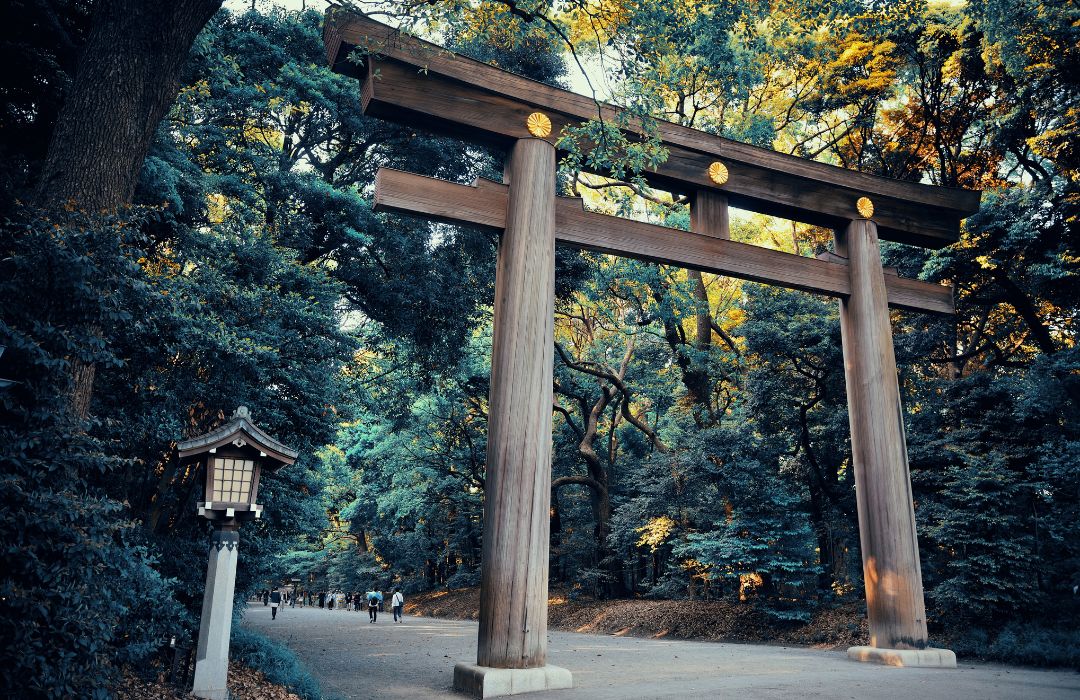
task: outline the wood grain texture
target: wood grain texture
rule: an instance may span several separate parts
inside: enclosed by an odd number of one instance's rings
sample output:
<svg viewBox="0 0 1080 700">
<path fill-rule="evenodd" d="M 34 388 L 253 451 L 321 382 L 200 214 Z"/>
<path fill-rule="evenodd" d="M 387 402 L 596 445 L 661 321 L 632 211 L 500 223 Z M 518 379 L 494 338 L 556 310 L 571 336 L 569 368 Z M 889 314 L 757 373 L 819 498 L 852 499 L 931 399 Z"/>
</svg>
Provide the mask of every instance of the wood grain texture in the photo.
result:
<svg viewBox="0 0 1080 700">
<path fill-rule="evenodd" d="M 507 171 L 510 183 L 506 199 L 506 225 L 498 250 L 488 428 L 481 585 L 477 664 L 499 668 L 532 668 L 545 666 L 546 650 L 554 331 L 555 199 L 555 149 L 545 141 L 529 138 L 515 144 Z"/>
<path fill-rule="evenodd" d="M 853 221 L 837 239 L 837 252 L 848 257 L 852 292 L 841 304 L 841 327 L 864 576 L 872 647 L 899 649 L 921 649 L 927 646 L 926 618 L 905 435 L 883 273 L 878 240 L 873 221 Z"/>
<path fill-rule="evenodd" d="M 412 125 L 422 129 L 498 147 L 525 134 L 525 121 L 535 106 L 431 73 L 420 74 L 415 67 L 393 61 L 372 61 L 372 72 L 378 71 L 379 78 L 366 81 L 363 88 L 365 114 Z M 718 190 L 728 195 L 732 205 L 743 209 L 826 227 L 838 226 L 855 215 L 855 203 L 862 191 L 764 167 L 759 162 L 737 162 L 728 155 L 723 158 L 730 171 L 730 180 Z M 936 248 L 957 240 L 960 215 L 941 207 L 875 194 L 876 219 L 893 240 Z M 696 151 L 665 141 L 669 158 L 645 177 L 655 186 L 677 192 L 714 187 L 706 172 L 718 155 Z M 578 124 L 584 117 L 556 113 L 553 106 L 544 108 L 554 122 L 556 135 L 565 125 Z"/>
<path fill-rule="evenodd" d="M 325 39 L 336 70 L 356 76 L 365 82 L 366 112 L 380 117 L 463 138 L 503 144 L 526 135 L 525 120 L 532 111 L 542 111 L 553 121 L 553 140 L 563 126 L 599 116 L 613 120 L 616 109 L 598 105 L 589 98 L 532 81 L 452 53 L 427 42 L 401 35 L 382 24 L 340 12 L 328 20 Z M 729 195 L 732 206 L 819 225 L 839 227 L 855 216 L 855 201 L 864 194 L 875 201 L 875 219 L 884 238 L 931 247 L 943 246 L 957 239 L 960 219 L 978 209 L 980 193 L 882 178 L 755 147 L 665 122 L 660 124 L 660 133 L 670 153 L 668 160 L 649 175 L 654 185 L 680 192 L 717 188 L 706 176 L 709 164 L 721 159 L 730 170 L 730 179 L 720 190 Z M 355 45 L 377 47 L 380 56 L 361 67 L 342 60 L 342 52 Z"/>
<path fill-rule="evenodd" d="M 727 240 L 710 235 L 683 231 L 584 211 L 580 199 L 556 198 L 556 238 L 559 243 L 595 251 L 677 266 L 690 269 L 839 297 L 851 293 L 847 263 L 814 259 Z M 384 168 L 379 171 L 376 181 L 375 209 L 423 216 L 447 222 L 476 225 L 500 231 L 505 225 L 507 186 L 479 179 L 473 187 Z M 952 287 L 889 276 L 886 280 L 889 304 L 897 308 L 943 314 L 954 314 Z"/>
<path fill-rule="evenodd" d="M 506 217 L 509 187 L 503 184 L 484 179 L 478 179 L 469 186 L 389 168 L 381 168 L 377 172 L 375 182 L 374 209 L 378 212 L 385 211 L 418 215 L 441 222 L 467 224 L 500 231 L 506 227 Z"/>
<path fill-rule="evenodd" d="M 693 233 L 725 240 L 730 239 L 730 225 L 728 204 L 726 195 L 712 190 L 698 190 L 692 199 L 690 207 L 690 228 Z M 701 270 L 687 270 L 687 275 L 696 304 L 695 315 L 695 331 L 693 343 L 696 350 L 707 357 L 712 342 L 713 319 L 706 285 Z M 708 408 L 709 395 L 711 390 L 706 369 L 693 366 L 684 379 L 688 392 L 688 396 L 696 406 Z"/>
<path fill-rule="evenodd" d="M 730 223 L 728 201 L 727 195 L 711 190 L 698 190 L 692 200 L 690 211 L 691 222 L 690 227 L 692 232 L 720 239 L 730 239 Z"/>
</svg>

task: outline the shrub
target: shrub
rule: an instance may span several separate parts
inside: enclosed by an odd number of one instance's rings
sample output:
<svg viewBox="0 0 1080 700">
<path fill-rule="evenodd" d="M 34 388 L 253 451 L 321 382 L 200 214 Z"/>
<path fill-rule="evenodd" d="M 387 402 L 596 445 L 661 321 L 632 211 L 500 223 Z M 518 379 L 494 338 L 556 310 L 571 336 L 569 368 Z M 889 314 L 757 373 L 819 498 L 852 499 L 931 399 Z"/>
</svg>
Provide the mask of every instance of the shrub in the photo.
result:
<svg viewBox="0 0 1080 700">
<path fill-rule="evenodd" d="M 457 589 L 471 587 L 480 585 L 480 572 L 479 567 L 474 568 L 462 567 L 451 576 L 446 582 L 445 587 L 449 589 Z"/>
<path fill-rule="evenodd" d="M 950 647 L 960 656 L 974 656 L 985 660 L 1006 663 L 1053 667 L 1070 667 L 1080 670 L 1080 630 L 1050 627 L 1037 623 L 1012 623 L 1007 625 L 994 637 L 985 630 L 973 629 L 954 636 L 950 641 Z"/>
<path fill-rule="evenodd" d="M 104 689 L 109 669 L 101 662 L 113 637 L 113 624 L 121 609 L 121 601 L 99 593 L 111 571 L 111 527 L 107 519 L 116 506 L 67 489 L 28 489 L 18 475 L 10 474 L 0 479 L 0 496 L 5 512 L 0 533 L 5 545 L 0 560 L 0 597 L 3 607 L 0 616 L 0 635 L 5 640 L 0 653 L 0 697 L 108 697 Z"/>
<path fill-rule="evenodd" d="M 37 431 L 0 430 L 6 474 L 0 475 L 0 499 L 6 516 L 0 520 L 0 536 L 5 545 L 0 556 L 0 636 L 6 641 L 0 650 L 0 697 L 105 697 L 113 660 L 136 664 L 160 649 L 162 639 L 171 634 L 182 634 L 181 624 L 189 618 L 174 600 L 172 584 L 152 568 L 155 562 L 143 546 L 132 543 L 134 533 L 119 514 L 123 506 L 84 487 L 72 475 L 83 462 L 93 464 L 101 460 L 92 437 L 64 430 L 62 424 L 45 422 Z"/>
<path fill-rule="evenodd" d="M 270 682 L 283 686 L 307 700 L 321 700 L 322 696 L 319 685 L 290 649 L 256 632 L 234 625 L 231 638 L 231 658 L 262 672 Z"/>
<path fill-rule="evenodd" d="M 0 639 L 0 697 L 38 698 L 108 697 L 114 659 L 135 662 L 145 659 L 180 620 L 172 615 L 144 616 L 137 610 L 148 601 L 171 599 L 170 583 L 151 569 L 153 561 L 145 549 L 133 543 L 121 502 L 107 498 L 95 484 L 109 477 L 122 463 L 91 433 L 92 426 L 77 420 L 68 413 L 70 358 L 106 365 L 115 362 L 95 328 L 125 317 L 117 291 L 130 266 L 122 252 L 129 229 L 124 219 L 101 219 L 74 212 L 62 223 L 29 215 L 24 223 L 0 227 L 0 246 L 8 274 L 0 276 L 0 345 L 6 346 L 5 371 L 20 382 L 0 395 L 0 505 L 5 516 L 0 520 Z M 147 624 L 155 616 L 162 623 Z"/>
</svg>

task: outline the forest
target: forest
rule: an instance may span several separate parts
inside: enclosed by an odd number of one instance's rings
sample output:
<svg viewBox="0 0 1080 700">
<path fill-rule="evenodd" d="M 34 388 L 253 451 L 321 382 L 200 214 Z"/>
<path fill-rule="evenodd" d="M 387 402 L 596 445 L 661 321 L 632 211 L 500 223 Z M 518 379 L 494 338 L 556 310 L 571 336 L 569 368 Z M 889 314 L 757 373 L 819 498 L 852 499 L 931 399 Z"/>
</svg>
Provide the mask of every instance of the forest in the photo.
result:
<svg viewBox="0 0 1080 700">
<path fill-rule="evenodd" d="M 243 529 L 236 598 L 296 577 L 313 590 L 401 586 L 407 593 L 479 585 L 496 234 L 372 211 L 374 172 L 388 166 L 464 183 L 501 176 L 504 154 L 362 115 L 356 81 L 331 71 L 322 41 L 323 11 L 259 3 L 18 0 L 0 8 L 4 70 L 0 77 L 0 314 L 0 540 L 0 696 L 107 697 L 118 669 L 153 658 L 167 638 L 197 635 L 208 533 L 195 507 L 202 476 L 177 460 L 176 443 L 221 425 L 241 403 L 263 429 L 301 452 L 296 464 L 263 479 L 264 518 Z M 1080 10 L 1069 0 L 700 0 L 381 0 L 361 3 L 334 2 L 514 73 L 626 107 L 628 112 L 866 173 L 983 192 L 981 210 L 963 222 L 960 242 L 938 250 L 883 243 L 883 260 L 903 276 L 955 285 L 956 317 L 891 312 L 931 635 L 963 633 L 971 650 L 1057 644 L 1055 664 L 1080 665 L 1080 352 L 1076 338 L 1080 294 Z M 557 252 L 550 580 L 576 598 L 732 599 L 795 625 L 820 608 L 864 597 L 837 300 L 661 265 L 560 248 Z M 558 188 L 595 210 L 687 230 L 691 222 L 685 197 L 647 187 L 639 173 L 667 156 L 659 139 L 628 140 L 614 125 L 590 121 L 563 134 Z M 832 231 L 735 210 L 732 239 L 810 257 L 832 249 Z"/>
</svg>

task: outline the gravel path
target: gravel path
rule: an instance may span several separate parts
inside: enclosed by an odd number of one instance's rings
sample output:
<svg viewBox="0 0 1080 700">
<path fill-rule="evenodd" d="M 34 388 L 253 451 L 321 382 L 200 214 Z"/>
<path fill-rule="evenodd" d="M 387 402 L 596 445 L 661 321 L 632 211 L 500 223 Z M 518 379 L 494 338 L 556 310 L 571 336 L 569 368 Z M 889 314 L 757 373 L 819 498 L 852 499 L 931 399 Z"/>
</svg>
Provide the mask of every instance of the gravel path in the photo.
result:
<svg viewBox="0 0 1080 700">
<path fill-rule="evenodd" d="M 860 700 L 906 698 L 956 700 L 1080 700 L 1080 673 L 962 662 L 957 670 L 891 668 L 848 661 L 843 652 L 774 646 L 664 640 L 551 632 L 549 636 L 549 663 L 568 668 L 574 675 L 574 690 L 527 694 L 528 700 L 625 700 L 641 698 L 668 698 L 676 700 L 695 698 L 850 698 Z M 293 649 L 321 683 L 326 697 L 348 699 L 387 698 L 462 699 L 451 691 L 454 662 L 475 660 L 477 623 L 408 616 L 403 624 L 393 624 L 390 614 L 380 614 L 377 624 L 369 624 L 366 613 L 310 608 L 285 608 L 273 622 L 268 608 L 254 603 L 248 608 L 243 625 L 283 642 Z"/>
</svg>

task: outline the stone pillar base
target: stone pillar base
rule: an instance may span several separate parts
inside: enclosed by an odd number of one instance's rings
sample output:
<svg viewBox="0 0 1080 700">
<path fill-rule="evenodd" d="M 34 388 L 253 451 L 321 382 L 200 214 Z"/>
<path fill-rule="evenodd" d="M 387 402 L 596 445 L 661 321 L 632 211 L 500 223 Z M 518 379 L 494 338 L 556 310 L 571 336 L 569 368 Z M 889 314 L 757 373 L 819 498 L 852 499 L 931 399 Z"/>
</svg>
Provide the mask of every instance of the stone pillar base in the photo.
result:
<svg viewBox="0 0 1080 700">
<path fill-rule="evenodd" d="M 520 669 L 510 669 L 486 667 L 468 663 L 457 663 L 454 670 L 454 690 L 468 694 L 475 698 L 484 698 L 504 696 L 547 690 L 568 689 L 573 687 L 572 674 L 567 669 L 550 665 L 536 668 Z"/>
<path fill-rule="evenodd" d="M 202 700 L 230 700 L 230 695 L 227 688 L 222 688 L 210 687 L 200 676 L 198 668 L 196 670 L 196 678 L 194 682 L 194 689 L 191 691 L 193 696 Z"/>
<path fill-rule="evenodd" d="M 955 652 L 947 649 L 929 648 L 919 650 L 913 649 L 893 649 L 864 646 L 856 646 L 848 649 L 847 654 L 849 659 L 855 661 L 880 664 L 897 667 L 948 668 L 957 668 Z"/>
</svg>

